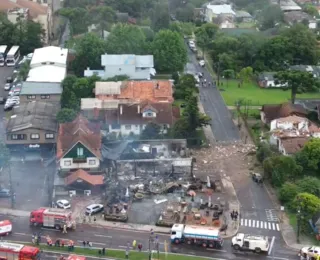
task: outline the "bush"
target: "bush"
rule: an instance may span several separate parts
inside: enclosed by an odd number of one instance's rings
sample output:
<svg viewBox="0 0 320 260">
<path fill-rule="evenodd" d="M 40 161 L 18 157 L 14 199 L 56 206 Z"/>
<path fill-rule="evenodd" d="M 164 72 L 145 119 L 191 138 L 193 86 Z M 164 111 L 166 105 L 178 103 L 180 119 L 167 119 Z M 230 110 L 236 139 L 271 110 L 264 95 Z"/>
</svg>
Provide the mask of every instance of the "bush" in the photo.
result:
<svg viewBox="0 0 320 260">
<path fill-rule="evenodd" d="M 296 182 L 296 183 L 299 188 L 301 192 L 307 192 L 314 195 L 319 197 L 320 193 L 320 181 L 318 178 L 314 177 L 304 177 L 304 178 Z"/>
<path fill-rule="evenodd" d="M 299 192 L 300 191 L 298 186 L 296 184 L 288 182 L 285 182 L 281 188 L 280 187 L 279 194 L 279 199 L 282 203 L 286 204 L 292 201 L 296 196 Z"/>
<path fill-rule="evenodd" d="M 258 148 L 256 154 L 257 160 L 262 163 L 264 160 L 272 155 L 272 152 L 270 148 L 270 145 L 264 142 L 260 142 L 258 146 Z"/>
</svg>

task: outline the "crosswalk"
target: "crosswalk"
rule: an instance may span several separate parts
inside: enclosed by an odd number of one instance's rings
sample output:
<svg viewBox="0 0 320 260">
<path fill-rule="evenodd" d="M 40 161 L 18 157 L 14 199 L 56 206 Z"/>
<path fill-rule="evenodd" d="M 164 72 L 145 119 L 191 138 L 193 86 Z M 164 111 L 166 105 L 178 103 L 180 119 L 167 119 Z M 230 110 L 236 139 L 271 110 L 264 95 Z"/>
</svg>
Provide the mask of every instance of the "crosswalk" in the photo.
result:
<svg viewBox="0 0 320 260">
<path fill-rule="evenodd" d="M 240 219 L 240 226 L 250 227 L 253 228 L 264 229 L 271 230 L 280 231 L 280 227 L 278 223 L 273 222 L 263 221 L 248 219 Z"/>
</svg>

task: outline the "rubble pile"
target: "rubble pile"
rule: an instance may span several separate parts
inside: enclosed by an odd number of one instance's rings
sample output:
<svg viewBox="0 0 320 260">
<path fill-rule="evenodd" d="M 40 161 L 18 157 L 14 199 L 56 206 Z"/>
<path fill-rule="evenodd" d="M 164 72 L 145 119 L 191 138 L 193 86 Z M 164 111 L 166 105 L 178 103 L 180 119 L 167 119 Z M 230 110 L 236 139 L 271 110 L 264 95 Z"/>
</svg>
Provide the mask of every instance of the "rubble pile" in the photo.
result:
<svg viewBox="0 0 320 260">
<path fill-rule="evenodd" d="M 250 153 L 252 153 L 256 151 L 256 146 L 251 144 L 243 144 L 239 143 L 237 144 L 236 144 L 228 146 L 216 146 L 214 150 L 214 158 L 217 159 L 228 158 L 236 154 L 240 153 L 246 155 Z"/>
</svg>

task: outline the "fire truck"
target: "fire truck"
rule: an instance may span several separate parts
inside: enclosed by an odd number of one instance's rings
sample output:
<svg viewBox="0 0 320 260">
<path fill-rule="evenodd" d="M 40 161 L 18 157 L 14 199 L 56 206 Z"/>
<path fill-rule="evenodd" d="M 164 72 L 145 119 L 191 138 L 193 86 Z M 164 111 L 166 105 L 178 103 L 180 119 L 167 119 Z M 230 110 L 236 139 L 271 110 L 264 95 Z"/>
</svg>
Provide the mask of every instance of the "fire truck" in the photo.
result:
<svg viewBox="0 0 320 260">
<path fill-rule="evenodd" d="M 22 244 L 11 243 L 5 242 L 0 242 L 0 260 L 39 260 L 40 258 L 40 249 L 36 247 L 26 246 Z"/>
<path fill-rule="evenodd" d="M 30 217 L 30 225 L 37 226 L 50 227 L 54 228 L 58 230 L 63 228 L 65 224 L 68 229 L 75 229 L 75 223 L 72 219 L 72 213 L 70 210 L 55 208 L 43 208 L 45 207 L 37 209 L 31 212 Z"/>
<path fill-rule="evenodd" d="M 7 235 L 12 232 L 12 223 L 8 220 L 2 220 L 4 221 L 0 221 L 0 235 Z"/>
</svg>

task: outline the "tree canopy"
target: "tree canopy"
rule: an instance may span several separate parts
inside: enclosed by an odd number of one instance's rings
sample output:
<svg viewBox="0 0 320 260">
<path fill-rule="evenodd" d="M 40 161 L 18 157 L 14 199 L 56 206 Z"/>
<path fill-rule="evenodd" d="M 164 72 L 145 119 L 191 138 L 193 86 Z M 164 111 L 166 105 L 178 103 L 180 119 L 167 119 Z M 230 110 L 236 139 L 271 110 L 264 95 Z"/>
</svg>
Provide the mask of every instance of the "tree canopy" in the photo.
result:
<svg viewBox="0 0 320 260">
<path fill-rule="evenodd" d="M 155 34 L 154 40 L 152 44 L 152 51 L 154 56 L 156 69 L 161 72 L 166 72 L 173 73 L 171 72 L 181 71 L 184 67 L 187 61 L 187 52 L 185 44 L 183 39 L 179 33 L 168 30 L 162 30 Z"/>
<path fill-rule="evenodd" d="M 63 108 L 58 112 L 57 116 L 57 120 L 59 123 L 63 123 L 72 122 L 77 116 L 77 111 L 73 109 L 67 108 Z"/>
<path fill-rule="evenodd" d="M 144 140 L 153 139 L 158 139 L 160 137 L 160 133 L 161 129 L 160 125 L 159 125 L 155 123 L 151 122 L 146 125 L 146 126 L 143 130 L 140 136 L 140 139 Z"/>
</svg>

